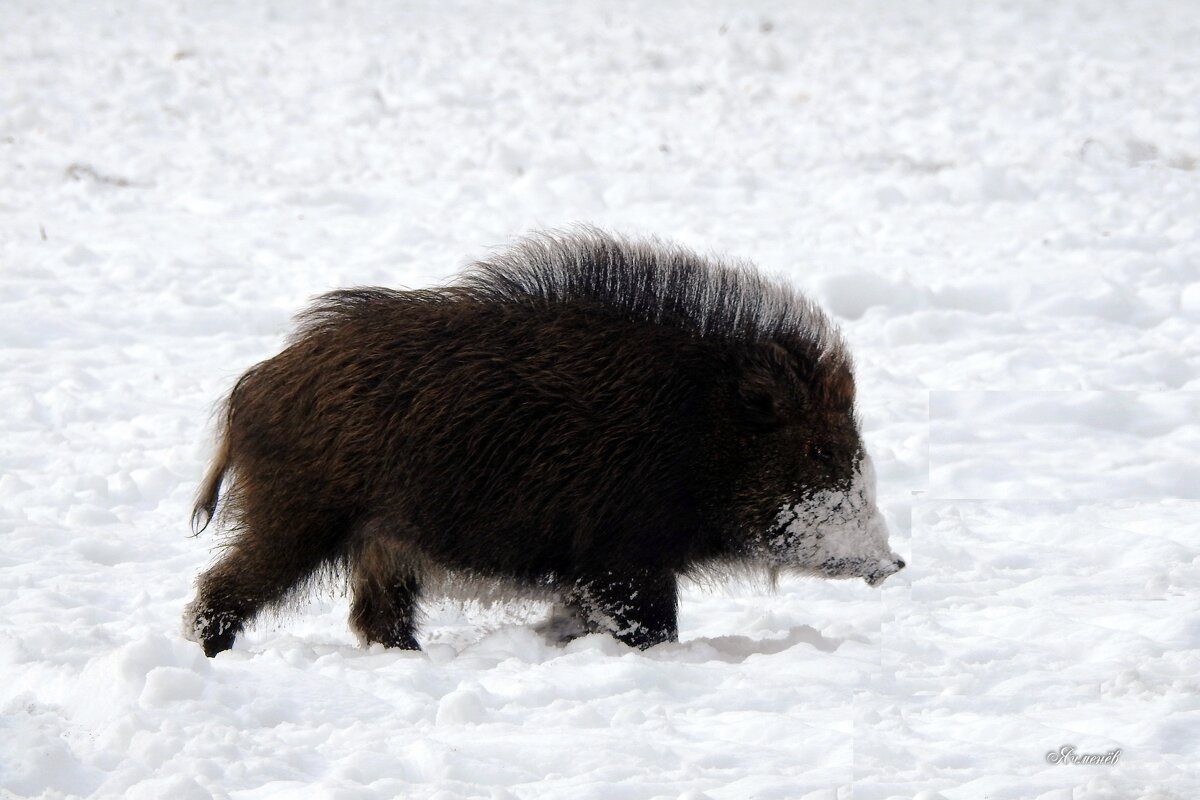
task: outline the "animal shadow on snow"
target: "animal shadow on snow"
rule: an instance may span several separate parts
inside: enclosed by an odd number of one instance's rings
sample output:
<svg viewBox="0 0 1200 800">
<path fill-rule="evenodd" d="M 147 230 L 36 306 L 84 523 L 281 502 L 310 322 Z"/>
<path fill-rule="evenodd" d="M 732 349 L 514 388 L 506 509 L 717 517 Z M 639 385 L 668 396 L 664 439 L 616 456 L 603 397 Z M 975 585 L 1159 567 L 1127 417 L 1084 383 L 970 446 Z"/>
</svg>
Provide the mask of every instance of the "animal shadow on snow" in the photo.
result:
<svg viewBox="0 0 1200 800">
<path fill-rule="evenodd" d="M 769 655 L 783 652 L 799 645 L 808 645 L 822 652 L 835 652 L 847 639 L 827 637 L 809 625 L 800 625 L 789 630 L 786 636 L 779 638 L 757 639 L 740 635 L 731 635 L 690 639 L 674 645 L 662 646 L 662 650 L 680 648 L 692 649 L 699 645 L 705 646 L 715 653 L 713 660 L 729 663 L 740 663 L 753 655 Z"/>
</svg>

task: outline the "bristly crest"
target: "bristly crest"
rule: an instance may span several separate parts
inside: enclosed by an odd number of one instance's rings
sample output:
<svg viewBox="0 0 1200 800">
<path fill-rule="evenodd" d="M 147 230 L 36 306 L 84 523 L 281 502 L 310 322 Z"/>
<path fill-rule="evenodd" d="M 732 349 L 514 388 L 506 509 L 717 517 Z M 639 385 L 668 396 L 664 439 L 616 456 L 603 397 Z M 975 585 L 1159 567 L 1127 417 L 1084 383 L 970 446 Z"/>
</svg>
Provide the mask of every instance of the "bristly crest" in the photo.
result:
<svg viewBox="0 0 1200 800">
<path fill-rule="evenodd" d="M 788 284 L 766 278 L 746 262 L 704 257 L 684 247 L 656 239 L 630 240 L 591 226 L 580 226 L 526 236 L 504 250 L 470 265 L 454 287 L 480 301 L 530 303 L 542 306 L 586 301 L 625 313 L 631 319 L 680 328 L 700 337 L 747 342 L 776 342 L 793 354 L 828 404 L 848 408 L 853 405 L 854 387 L 850 354 L 837 328 L 817 305 Z"/>
</svg>

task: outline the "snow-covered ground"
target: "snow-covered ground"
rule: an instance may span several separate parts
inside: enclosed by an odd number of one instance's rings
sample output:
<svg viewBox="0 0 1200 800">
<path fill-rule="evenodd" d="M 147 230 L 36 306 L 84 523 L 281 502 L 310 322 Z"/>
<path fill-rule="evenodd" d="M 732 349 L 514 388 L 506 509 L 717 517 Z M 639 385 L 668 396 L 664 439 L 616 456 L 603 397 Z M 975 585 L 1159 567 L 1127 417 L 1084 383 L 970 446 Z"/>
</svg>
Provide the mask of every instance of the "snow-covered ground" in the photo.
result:
<svg viewBox="0 0 1200 800">
<path fill-rule="evenodd" d="M 1200 797 L 1200 163 L 1200 17 L 1189 3 L 752 2 L 570 3 L 154 2 L 105 3 L 10 0 L 0 5 L 0 797 L 379 798 L 1146 800 Z M 911 566 L 882 586 L 794 580 L 770 596 L 749 585 L 684 595 L 681 642 L 637 653 L 598 636 L 555 647 L 530 630 L 544 609 L 432 607 L 421 654 L 358 649 L 345 625 L 345 598 L 318 596 L 293 619 L 266 620 L 215 661 L 178 635 L 180 612 L 215 540 L 188 537 L 189 503 L 209 452 L 210 409 L 242 369 L 278 350 L 292 313 L 321 290 L 351 284 L 430 285 L 512 235 L 580 220 L 748 258 L 806 288 L 840 319 L 857 356 L 862 414 L 896 548 Z M 1115 766 L 1050 764 L 1045 755 L 1068 744 L 1087 754 L 1122 750 Z"/>
</svg>

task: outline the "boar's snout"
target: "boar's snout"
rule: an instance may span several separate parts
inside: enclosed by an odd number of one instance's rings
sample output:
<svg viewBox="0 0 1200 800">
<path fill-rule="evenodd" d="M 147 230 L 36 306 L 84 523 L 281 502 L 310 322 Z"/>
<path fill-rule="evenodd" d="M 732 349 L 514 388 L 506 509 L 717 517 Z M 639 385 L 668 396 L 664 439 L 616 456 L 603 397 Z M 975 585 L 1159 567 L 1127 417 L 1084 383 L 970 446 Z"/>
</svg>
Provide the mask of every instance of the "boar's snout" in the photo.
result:
<svg viewBox="0 0 1200 800">
<path fill-rule="evenodd" d="M 864 576 L 864 580 L 872 587 L 877 586 L 889 577 L 904 568 L 906 564 L 904 560 L 898 557 L 879 561 L 877 569 Z"/>
<path fill-rule="evenodd" d="M 772 559 L 780 566 L 788 566 L 829 578 L 863 578 L 870 586 L 876 586 L 905 566 L 905 562 L 888 546 L 889 530 L 875 499 L 876 476 L 870 457 L 864 451 L 849 486 L 843 490 L 815 492 L 781 510 L 768 546 Z"/>
</svg>

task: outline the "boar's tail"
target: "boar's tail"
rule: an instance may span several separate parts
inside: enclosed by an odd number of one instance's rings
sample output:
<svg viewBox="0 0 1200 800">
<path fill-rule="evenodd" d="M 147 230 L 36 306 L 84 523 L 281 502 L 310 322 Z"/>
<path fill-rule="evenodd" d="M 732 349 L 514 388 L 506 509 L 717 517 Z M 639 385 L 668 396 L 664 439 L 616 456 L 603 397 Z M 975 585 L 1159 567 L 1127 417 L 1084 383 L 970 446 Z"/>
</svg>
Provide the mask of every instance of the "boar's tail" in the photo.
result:
<svg viewBox="0 0 1200 800">
<path fill-rule="evenodd" d="M 195 536 L 205 529 L 211 521 L 215 513 L 223 479 L 230 466 L 230 449 L 227 432 L 222 430 L 217 451 L 197 495 L 192 514 L 192 529 Z"/>
</svg>

